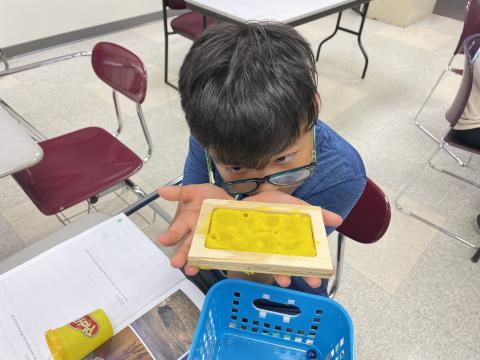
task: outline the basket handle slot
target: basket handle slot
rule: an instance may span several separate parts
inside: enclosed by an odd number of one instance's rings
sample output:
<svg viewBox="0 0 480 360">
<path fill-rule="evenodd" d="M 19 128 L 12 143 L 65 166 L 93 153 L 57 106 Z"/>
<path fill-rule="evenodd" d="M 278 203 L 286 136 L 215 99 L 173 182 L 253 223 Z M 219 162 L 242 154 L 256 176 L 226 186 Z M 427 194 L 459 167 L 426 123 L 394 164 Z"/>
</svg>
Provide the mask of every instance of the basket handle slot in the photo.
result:
<svg viewBox="0 0 480 360">
<path fill-rule="evenodd" d="M 301 314 L 300 308 L 294 305 L 281 303 L 262 298 L 260 298 L 253 301 L 254 306 L 259 309 L 277 313 L 284 315 L 289 315 L 293 316 Z"/>
</svg>

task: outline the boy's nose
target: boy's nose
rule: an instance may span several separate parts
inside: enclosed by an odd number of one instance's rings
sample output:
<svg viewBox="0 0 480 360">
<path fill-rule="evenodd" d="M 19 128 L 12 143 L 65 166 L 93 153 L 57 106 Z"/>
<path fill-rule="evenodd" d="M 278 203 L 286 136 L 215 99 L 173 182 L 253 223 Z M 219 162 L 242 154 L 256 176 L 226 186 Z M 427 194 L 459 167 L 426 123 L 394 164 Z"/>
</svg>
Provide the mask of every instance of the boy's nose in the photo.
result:
<svg viewBox="0 0 480 360">
<path fill-rule="evenodd" d="M 257 193 L 261 192 L 270 191 L 274 191 L 278 190 L 278 187 L 274 185 L 267 182 L 263 182 L 265 183 L 261 184 L 257 190 Z"/>
</svg>

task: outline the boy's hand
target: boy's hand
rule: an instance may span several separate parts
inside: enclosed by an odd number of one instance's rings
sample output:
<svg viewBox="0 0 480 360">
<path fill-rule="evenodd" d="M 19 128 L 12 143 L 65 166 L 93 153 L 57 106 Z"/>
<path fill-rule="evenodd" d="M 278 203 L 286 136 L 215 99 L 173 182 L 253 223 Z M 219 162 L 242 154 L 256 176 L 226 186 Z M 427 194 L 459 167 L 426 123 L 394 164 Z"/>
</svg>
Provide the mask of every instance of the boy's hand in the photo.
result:
<svg viewBox="0 0 480 360">
<path fill-rule="evenodd" d="M 229 195 L 220 187 L 210 184 L 201 184 L 197 185 L 175 186 L 168 186 L 162 187 L 158 190 L 161 198 L 171 201 L 178 201 L 179 205 L 174 219 L 165 233 L 159 235 L 157 241 L 164 246 L 173 246 L 183 241 L 182 245 L 170 261 L 172 266 L 176 268 L 183 268 L 186 274 L 192 276 L 199 272 L 198 268 L 187 265 L 188 254 L 199 215 L 203 200 L 208 199 L 219 199 L 232 200 L 233 198 Z"/>
<path fill-rule="evenodd" d="M 172 266 L 176 268 L 183 268 L 186 274 L 192 276 L 198 273 L 198 268 L 187 265 L 188 254 L 193 237 L 194 230 L 198 219 L 202 203 L 204 199 L 221 199 L 230 200 L 234 199 L 221 188 L 217 186 L 209 184 L 202 184 L 198 185 L 176 186 L 160 187 L 159 192 L 160 196 L 167 200 L 180 202 L 177 213 L 167 232 L 158 236 L 158 241 L 165 246 L 172 246 L 184 241 L 180 248 L 170 261 Z M 252 201 L 290 204 L 305 205 L 309 205 L 308 203 L 292 196 L 278 191 L 267 191 L 246 198 L 244 201 Z M 323 220 L 326 226 L 337 227 L 341 224 L 342 218 L 336 214 L 327 210 L 322 209 Z M 285 275 L 273 275 L 279 286 L 285 287 L 289 286 L 291 282 L 290 277 Z M 304 279 L 311 287 L 318 288 L 321 284 L 321 278 L 308 277 Z"/>
<path fill-rule="evenodd" d="M 244 201 L 251 201 L 264 202 L 277 203 L 301 205 L 311 205 L 302 200 L 282 192 L 276 191 L 267 191 L 245 198 Z M 324 209 L 322 211 L 323 219 L 325 226 L 338 227 L 343 221 L 339 215 Z M 273 275 L 278 285 L 282 287 L 288 287 L 291 282 L 290 276 L 284 275 Z M 304 279 L 310 287 L 315 288 L 320 287 L 322 281 L 321 278 L 311 277 L 305 277 Z"/>
</svg>

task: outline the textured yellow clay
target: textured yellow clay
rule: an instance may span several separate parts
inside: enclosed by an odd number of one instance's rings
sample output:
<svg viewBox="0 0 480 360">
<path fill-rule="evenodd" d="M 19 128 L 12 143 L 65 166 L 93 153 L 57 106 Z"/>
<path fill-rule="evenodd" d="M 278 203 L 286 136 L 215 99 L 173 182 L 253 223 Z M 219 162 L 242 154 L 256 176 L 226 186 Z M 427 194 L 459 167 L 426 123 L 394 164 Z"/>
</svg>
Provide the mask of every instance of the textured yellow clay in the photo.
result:
<svg viewBox="0 0 480 360">
<path fill-rule="evenodd" d="M 228 250 L 300 256 L 316 256 L 316 250 L 313 237 L 310 215 L 297 213 L 277 213 L 265 211 L 225 209 L 218 208 L 212 211 L 209 230 L 207 234 L 205 247 L 212 249 Z"/>
</svg>

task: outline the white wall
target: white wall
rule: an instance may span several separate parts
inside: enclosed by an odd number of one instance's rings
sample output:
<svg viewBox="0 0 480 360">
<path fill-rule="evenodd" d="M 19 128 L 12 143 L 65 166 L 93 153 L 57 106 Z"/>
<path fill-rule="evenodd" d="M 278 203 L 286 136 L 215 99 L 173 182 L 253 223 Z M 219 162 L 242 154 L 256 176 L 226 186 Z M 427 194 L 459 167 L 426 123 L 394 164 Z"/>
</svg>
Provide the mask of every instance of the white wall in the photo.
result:
<svg viewBox="0 0 480 360">
<path fill-rule="evenodd" d="M 162 9 L 162 0 L 0 0 L 0 47 L 6 47 L 72 31 L 159 11 Z"/>
</svg>

